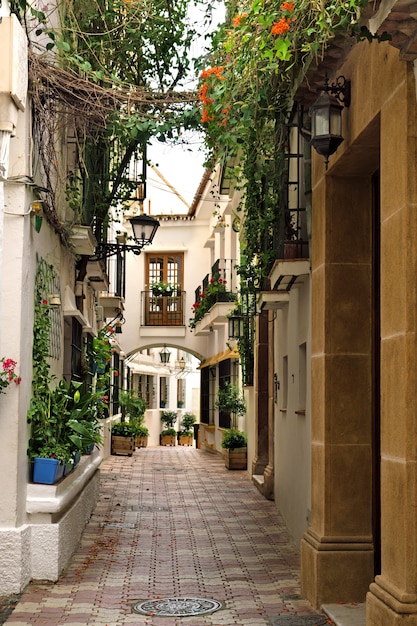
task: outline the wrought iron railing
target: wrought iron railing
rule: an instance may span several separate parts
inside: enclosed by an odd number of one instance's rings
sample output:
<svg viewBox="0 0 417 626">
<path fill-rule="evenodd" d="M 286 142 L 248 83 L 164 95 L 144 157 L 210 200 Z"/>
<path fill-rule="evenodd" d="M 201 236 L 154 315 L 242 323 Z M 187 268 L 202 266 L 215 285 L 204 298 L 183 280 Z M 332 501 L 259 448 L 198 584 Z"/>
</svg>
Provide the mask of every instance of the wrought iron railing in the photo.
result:
<svg viewBox="0 0 417 626">
<path fill-rule="evenodd" d="M 218 259 L 213 265 L 210 273 L 205 276 L 201 284 L 195 291 L 195 299 L 193 307 L 194 316 L 190 321 L 190 326 L 193 328 L 198 321 L 206 314 L 215 303 L 220 302 L 233 302 L 237 297 L 237 283 L 238 285 L 236 270 L 237 261 L 232 259 Z"/>
<path fill-rule="evenodd" d="M 155 295 L 151 290 L 141 292 L 141 325 L 146 326 L 180 326 L 184 325 L 185 291 L 176 290 L 170 295 Z"/>
<path fill-rule="evenodd" d="M 236 271 L 237 261 L 234 259 L 217 259 L 211 268 L 211 272 L 204 277 L 200 286 L 195 291 L 195 302 L 199 301 L 203 293 L 211 292 L 212 293 L 216 292 L 221 293 L 237 293 L 238 279 Z"/>
</svg>

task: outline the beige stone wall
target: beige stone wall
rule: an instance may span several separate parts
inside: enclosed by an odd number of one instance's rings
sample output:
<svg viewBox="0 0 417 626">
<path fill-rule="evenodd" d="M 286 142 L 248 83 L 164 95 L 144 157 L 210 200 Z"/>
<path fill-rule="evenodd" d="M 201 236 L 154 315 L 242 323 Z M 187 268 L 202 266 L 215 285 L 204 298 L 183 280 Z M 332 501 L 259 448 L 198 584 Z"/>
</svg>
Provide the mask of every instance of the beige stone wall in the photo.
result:
<svg viewBox="0 0 417 626">
<path fill-rule="evenodd" d="M 372 410 L 371 201 L 371 176 L 380 162 L 381 312 L 381 545 L 382 571 L 368 596 L 367 625 L 393 624 L 399 614 L 413 614 L 410 624 L 417 624 L 416 567 L 416 476 L 415 472 L 416 390 L 416 312 L 417 308 L 416 141 L 416 92 L 412 65 L 401 61 L 398 52 L 387 44 L 363 43 L 354 48 L 339 73 L 352 80 L 352 105 L 342 113 L 344 141 L 331 160 L 326 176 L 322 158 L 315 155 L 313 164 L 312 391 L 312 523 L 303 540 L 302 551 L 303 591 L 317 606 L 324 602 L 364 600 L 368 588 L 374 577 L 372 534 Z"/>
</svg>

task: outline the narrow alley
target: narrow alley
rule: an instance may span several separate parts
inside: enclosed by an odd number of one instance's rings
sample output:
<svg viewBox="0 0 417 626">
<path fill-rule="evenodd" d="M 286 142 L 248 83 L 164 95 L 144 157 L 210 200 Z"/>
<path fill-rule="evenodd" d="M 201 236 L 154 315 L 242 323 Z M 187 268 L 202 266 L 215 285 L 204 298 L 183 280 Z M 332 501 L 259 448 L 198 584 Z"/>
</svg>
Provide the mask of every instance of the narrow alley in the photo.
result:
<svg viewBox="0 0 417 626">
<path fill-rule="evenodd" d="M 9 626 L 78 626 L 82 625 L 121 626 L 126 624 L 175 626 L 182 623 L 191 626 L 249 625 L 292 626 L 301 624 L 321 626 L 330 622 L 299 595 L 299 556 L 273 503 L 263 499 L 244 471 L 227 471 L 220 456 L 187 447 L 159 447 L 137 449 L 133 456 L 110 456 L 101 466 L 101 487 L 99 500 L 69 567 L 56 584 L 31 584 L 21 597 L 14 611 L 4 622 Z M 166 615 L 157 617 L 160 611 Z"/>
</svg>

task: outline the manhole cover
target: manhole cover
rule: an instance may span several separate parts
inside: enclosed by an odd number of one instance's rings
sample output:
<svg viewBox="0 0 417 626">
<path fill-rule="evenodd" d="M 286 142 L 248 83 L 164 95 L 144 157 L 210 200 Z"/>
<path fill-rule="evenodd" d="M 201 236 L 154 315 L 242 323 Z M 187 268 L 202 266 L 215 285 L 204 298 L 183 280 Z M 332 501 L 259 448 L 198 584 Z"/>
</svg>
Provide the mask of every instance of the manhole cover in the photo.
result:
<svg viewBox="0 0 417 626">
<path fill-rule="evenodd" d="M 311 615 L 300 616 L 302 615 L 283 616 L 279 616 L 270 618 L 272 626 L 328 626 L 329 624 L 328 620 L 325 616 L 317 614 Z"/>
<path fill-rule="evenodd" d="M 202 615 L 214 612 L 222 608 L 222 603 L 212 599 L 206 599 L 190 597 L 182 598 L 165 598 L 153 600 L 149 600 L 141 601 L 133 605 L 133 611 L 140 614 L 151 615 L 158 617 L 179 616 L 184 617 L 191 616 Z"/>
</svg>

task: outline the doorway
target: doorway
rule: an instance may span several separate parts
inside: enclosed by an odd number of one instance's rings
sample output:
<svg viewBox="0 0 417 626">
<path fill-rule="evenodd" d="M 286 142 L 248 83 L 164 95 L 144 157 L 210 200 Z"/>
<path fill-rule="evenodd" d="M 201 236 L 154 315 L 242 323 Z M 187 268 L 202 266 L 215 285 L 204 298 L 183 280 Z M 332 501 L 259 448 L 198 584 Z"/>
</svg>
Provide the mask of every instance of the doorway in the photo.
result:
<svg viewBox="0 0 417 626">
<path fill-rule="evenodd" d="M 374 572 L 375 576 L 381 573 L 381 468 L 381 448 L 380 397 L 381 393 L 380 382 L 381 340 L 380 307 L 380 268 L 381 260 L 380 247 L 381 243 L 380 224 L 380 175 L 379 170 L 372 177 L 372 301 L 372 439 L 372 527 L 374 547 Z"/>
</svg>

